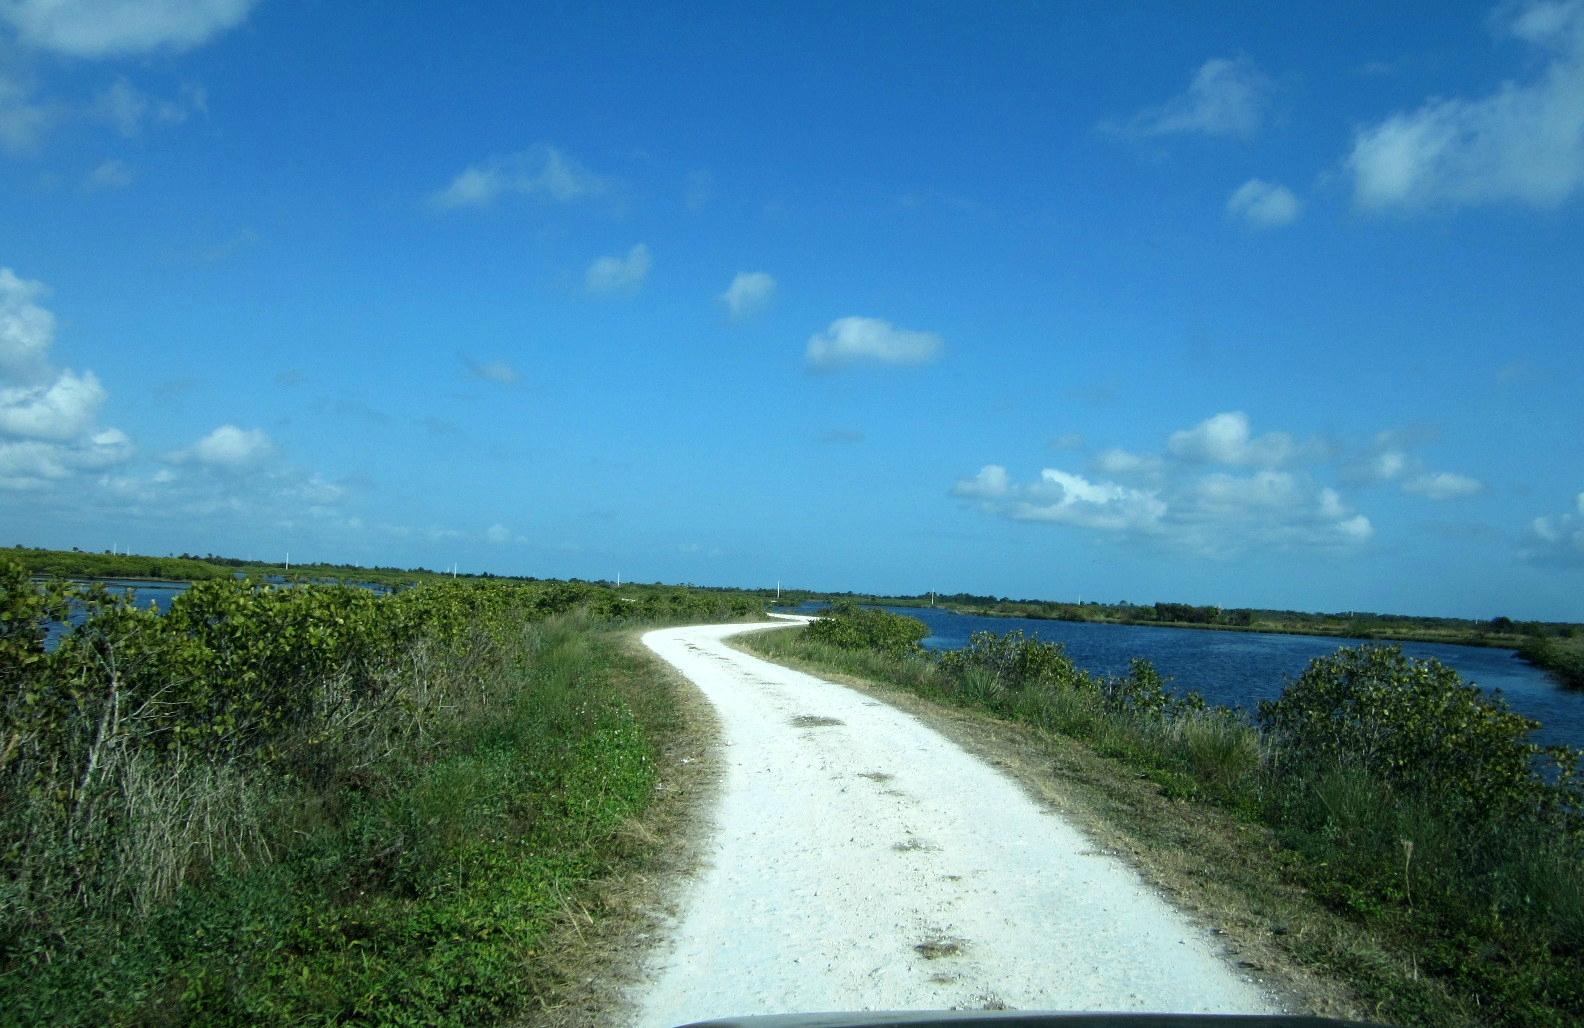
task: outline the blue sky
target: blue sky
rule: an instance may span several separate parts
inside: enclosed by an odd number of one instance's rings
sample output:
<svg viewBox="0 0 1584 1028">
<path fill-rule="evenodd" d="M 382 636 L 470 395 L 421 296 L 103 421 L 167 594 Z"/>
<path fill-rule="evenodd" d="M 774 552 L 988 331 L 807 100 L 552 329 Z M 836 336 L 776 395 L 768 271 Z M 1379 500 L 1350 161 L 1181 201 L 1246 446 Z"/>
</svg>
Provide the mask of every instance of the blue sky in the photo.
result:
<svg viewBox="0 0 1584 1028">
<path fill-rule="evenodd" d="M 1472 5 L 892 4 L 486 5 L 284 3 L 267 0 L 0 0 L 0 543 L 447 567 L 521 574 L 907 592 L 960 590 L 1032 597 L 1584 620 L 1584 2 Z"/>
</svg>

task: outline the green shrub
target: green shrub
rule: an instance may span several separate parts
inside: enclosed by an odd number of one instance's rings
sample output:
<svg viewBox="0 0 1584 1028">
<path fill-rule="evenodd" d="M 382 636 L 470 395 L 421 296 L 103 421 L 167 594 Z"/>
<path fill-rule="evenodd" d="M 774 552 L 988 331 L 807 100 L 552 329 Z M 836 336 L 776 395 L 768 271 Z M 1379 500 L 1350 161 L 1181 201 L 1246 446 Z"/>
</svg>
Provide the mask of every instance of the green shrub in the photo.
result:
<svg viewBox="0 0 1584 1028">
<path fill-rule="evenodd" d="M 807 631 L 811 639 L 846 650 L 872 650 L 894 656 L 900 656 L 918 651 L 920 642 L 928 633 L 928 627 L 919 620 L 885 611 L 860 607 L 849 602 L 842 602 L 831 606 L 820 618 L 811 623 Z"/>
<path fill-rule="evenodd" d="M 1568 807 L 1567 790 L 1550 787 L 1535 773 L 1536 761 L 1546 752 L 1527 739 L 1538 723 L 1510 710 L 1502 699 L 1463 682 L 1456 671 L 1434 660 L 1415 660 L 1404 655 L 1399 647 L 1342 648 L 1331 656 L 1315 659 L 1276 701 L 1261 703 L 1258 720 L 1277 745 L 1282 769 L 1355 767 L 1400 791 L 1424 794 L 1467 815 L 1493 816 L 1542 808 L 1557 812 Z"/>
<path fill-rule="evenodd" d="M 1063 645 L 1030 638 L 1020 631 L 1003 634 L 981 631 L 972 634 L 967 647 L 941 654 L 939 660 L 942 673 L 965 683 L 982 680 L 992 692 L 1051 691 L 1094 688 L 1093 680 L 1067 656 Z"/>
</svg>

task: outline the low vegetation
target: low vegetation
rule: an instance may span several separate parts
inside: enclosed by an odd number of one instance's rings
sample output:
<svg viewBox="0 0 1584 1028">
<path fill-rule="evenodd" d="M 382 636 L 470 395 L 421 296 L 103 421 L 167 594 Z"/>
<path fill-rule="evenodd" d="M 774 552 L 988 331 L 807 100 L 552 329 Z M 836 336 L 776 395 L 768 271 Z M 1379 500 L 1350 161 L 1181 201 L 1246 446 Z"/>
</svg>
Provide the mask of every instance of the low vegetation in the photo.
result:
<svg viewBox="0 0 1584 1028">
<path fill-rule="evenodd" d="M 1577 751 L 1538 747 L 1527 740 L 1534 725 L 1435 661 L 1412 660 L 1393 647 L 1358 647 L 1318 660 L 1253 717 L 1173 694 L 1148 662 L 1136 661 L 1127 677 L 1100 679 L 1075 666 L 1060 647 L 1016 634 L 977 634 L 965 650 L 937 656 L 893 645 L 915 629 L 867 616 L 845 628 L 759 634 L 746 644 L 769 656 L 865 678 L 940 703 L 976 710 L 1079 741 L 1151 781 L 1190 818 L 1197 807 L 1269 833 L 1278 849 L 1271 877 L 1295 879 L 1332 915 L 1372 941 L 1367 949 L 1316 944 L 1327 933 L 1284 928 L 1282 938 L 1296 958 L 1349 980 L 1386 1021 L 1407 1024 L 1567 1025 L 1584 1020 L 1584 798 Z M 1363 951 L 1388 956 L 1364 961 Z M 840 610 L 826 620 L 851 618 Z"/>
<path fill-rule="evenodd" d="M 162 617 L 103 591 L 34 583 L 18 563 L 0 563 L 0 996 L 0 1023 L 474 1023 L 513 1016 L 554 992 L 557 980 L 541 950 L 570 905 L 625 854 L 622 827 L 653 798 L 657 738 L 675 715 L 653 669 L 622 645 L 619 627 L 646 620 L 728 620 L 758 613 L 750 600 L 677 589 L 636 597 L 576 584 L 433 583 L 385 597 L 350 587 L 276 588 L 224 579 L 195 584 Z M 74 604 L 86 608 L 83 623 L 49 650 L 45 630 Z"/>
</svg>

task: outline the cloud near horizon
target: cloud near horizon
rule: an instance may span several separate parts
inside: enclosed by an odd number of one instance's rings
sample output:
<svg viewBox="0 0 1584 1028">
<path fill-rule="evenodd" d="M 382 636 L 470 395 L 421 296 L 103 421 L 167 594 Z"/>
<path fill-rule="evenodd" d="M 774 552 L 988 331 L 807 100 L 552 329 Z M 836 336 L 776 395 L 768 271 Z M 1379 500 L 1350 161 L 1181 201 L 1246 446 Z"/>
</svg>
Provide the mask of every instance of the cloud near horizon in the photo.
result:
<svg viewBox="0 0 1584 1028">
<path fill-rule="evenodd" d="M 1335 488 L 1317 483 L 1308 475 L 1274 468 L 1297 451 L 1284 432 L 1254 437 L 1244 414 L 1229 411 L 1169 437 L 1167 455 L 1139 454 L 1115 448 L 1102 451 L 1093 462 L 1100 477 L 1092 479 L 1060 468 L 1043 468 L 1034 481 L 1019 484 L 1002 465 L 990 464 L 953 485 L 951 494 L 976 505 L 984 513 L 1013 520 L 1064 525 L 1124 540 L 1144 541 L 1208 558 L 1228 558 L 1253 549 L 1329 549 L 1357 547 L 1375 533 L 1369 518 L 1353 509 Z M 1208 463 L 1250 468 L 1246 474 L 1203 467 Z M 1145 486 L 1117 481 L 1104 477 L 1141 479 Z"/>
<path fill-rule="evenodd" d="M 938 360 L 944 350 L 944 341 L 938 334 L 899 328 L 881 319 L 853 316 L 838 319 L 809 339 L 805 354 L 808 367 L 821 371 L 834 370 L 861 363 L 895 366 L 917 366 Z"/>
<path fill-rule="evenodd" d="M 1511 37 L 1527 43 L 1544 62 L 1539 72 L 1526 82 L 1504 81 L 1491 94 L 1475 99 L 1432 97 L 1416 110 L 1398 113 L 1357 130 L 1346 165 L 1353 177 L 1355 205 L 1368 210 L 1415 210 L 1434 207 L 1509 202 L 1544 208 L 1554 207 L 1574 196 L 1584 184 L 1584 0 L 1564 0 L 1501 8 L 1501 28 Z"/>
</svg>

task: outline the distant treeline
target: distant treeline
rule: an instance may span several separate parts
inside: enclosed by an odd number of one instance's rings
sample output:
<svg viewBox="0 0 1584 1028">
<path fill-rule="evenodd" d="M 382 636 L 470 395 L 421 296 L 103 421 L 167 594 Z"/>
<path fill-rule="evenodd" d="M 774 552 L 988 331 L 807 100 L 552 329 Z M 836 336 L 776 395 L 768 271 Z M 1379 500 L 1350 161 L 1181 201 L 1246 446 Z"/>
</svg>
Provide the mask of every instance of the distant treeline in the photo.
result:
<svg viewBox="0 0 1584 1028">
<path fill-rule="evenodd" d="M 861 596 L 838 594 L 843 598 L 893 606 L 936 606 L 967 614 L 1120 624 L 1151 624 L 1417 641 L 1447 642 L 1521 649 L 1528 640 L 1542 639 L 1563 640 L 1584 636 L 1584 626 L 1563 622 L 1519 621 L 1503 615 L 1484 620 L 1389 614 L 1361 611 L 1322 613 L 1252 608 L 1232 608 L 1161 601 L 1150 604 L 1085 602 L 1081 603 L 1008 598 L 964 593 L 909 596 Z"/>
<path fill-rule="evenodd" d="M 528 583 L 556 580 L 532 577 L 430 570 L 424 567 L 364 566 L 347 563 L 272 563 L 211 554 L 199 555 L 186 553 L 162 556 L 32 548 L 19 545 L 0 551 L 0 558 L 16 561 L 32 575 L 82 579 L 137 579 L 179 581 L 196 581 L 240 577 L 326 584 L 374 584 L 396 589 L 410 587 L 427 581 L 452 579 Z M 703 586 L 686 583 L 677 585 L 623 583 L 621 589 L 638 596 L 654 590 L 704 592 L 730 596 L 750 596 L 762 600 L 774 599 L 774 590 Z M 606 580 L 567 579 L 571 584 L 611 586 Z"/>
</svg>

